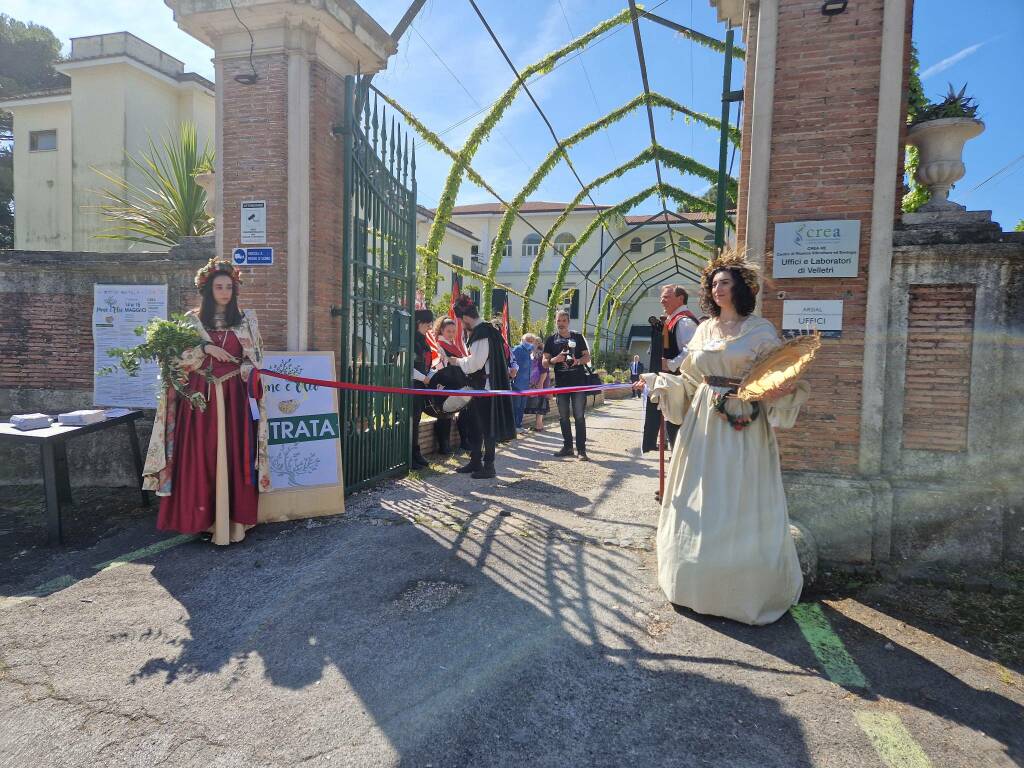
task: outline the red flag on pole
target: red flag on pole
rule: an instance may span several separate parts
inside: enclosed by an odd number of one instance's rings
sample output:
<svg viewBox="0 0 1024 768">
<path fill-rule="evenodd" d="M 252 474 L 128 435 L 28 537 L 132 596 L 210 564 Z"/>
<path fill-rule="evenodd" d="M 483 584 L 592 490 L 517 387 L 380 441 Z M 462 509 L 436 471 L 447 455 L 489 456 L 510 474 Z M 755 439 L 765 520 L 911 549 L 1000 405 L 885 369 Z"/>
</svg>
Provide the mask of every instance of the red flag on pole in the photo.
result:
<svg viewBox="0 0 1024 768">
<path fill-rule="evenodd" d="M 468 351 L 465 345 L 464 329 L 461 320 L 455 316 L 454 309 L 454 304 L 458 295 L 462 292 L 456 288 L 453 284 L 453 288 L 451 295 L 449 313 L 449 317 L 456 321 L 456 336 L 455 343 L 459 351 L 460 356 L 464 357 L 468 356 Z"/>
<path fill-rule="evenodd" d="M 502 313 L 502 334 L 504 341 L 506 358 L 509 358 L 510 354 L 509 329 L 509 322 L 508 301 L 506 300 L 503 306 Z"/>
</svg>

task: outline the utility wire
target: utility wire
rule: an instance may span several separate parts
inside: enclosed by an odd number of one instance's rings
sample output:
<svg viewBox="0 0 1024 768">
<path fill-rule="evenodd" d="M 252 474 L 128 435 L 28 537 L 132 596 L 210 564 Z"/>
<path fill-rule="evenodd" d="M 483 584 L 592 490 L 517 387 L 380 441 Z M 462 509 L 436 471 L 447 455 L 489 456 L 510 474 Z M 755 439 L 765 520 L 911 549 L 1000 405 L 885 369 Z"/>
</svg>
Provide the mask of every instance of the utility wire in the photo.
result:
<svg viewBox="0 0 1024 768">
<path fill-rule="evenodd" d="M 595 106 L 600 114 L 605 111 L 599 102 L 585 63 L 581 59 L 580 64 Z M 570 23 L 562 0 L 558 0 L 558 4 L 560 8 L 562 16 L 571 39 L 575 39 L 575 34 Z M 611 140 L 608 127 L 606 125 L 602 130 L 606 138 L 614 160 L 617 166 L 620 164 L 613 142 Z"/>
<path fill-rule="evenodd" d="M 418 30 L 410 23 L 409 28 L 413 30 L 419 38 L 426 46 L 443 67 L 459 85 L 466 94 L 478 108 L 483 108 L 479 101 L 470 91 L 445 61 Z M 530 165 L 498 126 L 496 130 L 509 147 L 524 165 L 528 171 L 531 171 Z"/>
<path fill-rule="evenodd" d="M 555 131 L 550 121 L 531 91 L 521 74 L 515 66 L 504 47 L 486 19 L 475 0 L 469 0 L 470 4 L 508 65 L 515 75 L 517 80 L 530 99 L 549 131 L 551 136 L 565 161 L 580 185 L 582 189 L 586 189 L 586 185 L 575 168 L 565 147 Z M 592 205 L 598 205 L 588 191 L 587 196 Z M 630 257 L 629 262 L 635 272 L 639 273 L 634 263 Z M 573 265 L 579 273 L 584 274 L 574 263 Z"/>
<path fill-rule="evenodd" d="M 598 44 L 607 40 L 622 31 L 625 27 L 619 26 L 614 29 L 595 39 L 587 46 L 579 51 L 564 58 L 554 65 L 549 71 L 537 74 L 530 79 L 530 84 L 535 83 L 590 50 Z M 478 116 L 497 104 L 498 100 L 494 100 L 485 107 L 464 117 L 442 130 L 437 132 L 440 137 Z M 670 0 L 662 0 L 649 9 L 654 10 L 668 2 Z"/>
<path fill-rule="evenodd" d="M 1024 154 L 1022 154 L 1012 160 L 1001 168 L 968 191 L 965 196 L 972 193 L 987 183 L 1003 173 L 1019 162 L 1024 158 Z"/>
</svg>

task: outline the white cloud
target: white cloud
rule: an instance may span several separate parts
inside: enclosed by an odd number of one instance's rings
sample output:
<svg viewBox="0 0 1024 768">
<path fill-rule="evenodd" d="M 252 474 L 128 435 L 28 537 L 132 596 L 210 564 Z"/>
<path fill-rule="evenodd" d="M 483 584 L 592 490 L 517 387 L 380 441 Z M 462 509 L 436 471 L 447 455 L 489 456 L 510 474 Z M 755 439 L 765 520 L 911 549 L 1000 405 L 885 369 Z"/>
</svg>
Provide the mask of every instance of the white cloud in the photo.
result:
<svg viewBox="0 0 1024 768">
<path fill-rule="evenodd" d="M 948 69 L 974 53 L 979 49 L 986 44 L 987 41 L 969 46 L 925 69 L 920 76 L 922 80 L 927 79 L 932 76 Z"/>
</svg>

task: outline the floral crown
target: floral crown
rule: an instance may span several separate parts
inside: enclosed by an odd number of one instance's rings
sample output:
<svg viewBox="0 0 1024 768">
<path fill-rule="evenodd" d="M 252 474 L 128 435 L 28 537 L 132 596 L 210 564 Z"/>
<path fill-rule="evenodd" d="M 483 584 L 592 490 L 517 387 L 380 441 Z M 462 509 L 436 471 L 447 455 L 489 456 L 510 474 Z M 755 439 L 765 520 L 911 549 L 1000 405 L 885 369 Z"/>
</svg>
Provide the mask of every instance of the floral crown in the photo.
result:
<svg viewBox="0 0 1024 768">
<path fill-rule="evenodd" d="M 218 273 L 224 273 L 230 275 L 234 283 L 239 286 L 242 283 L 240 270 L 230 261 L 213 257 L 204 266 L 197 271 L 194 282 L 197 289 L 201 290 L 212 276 Z"/>
<path fill-rule="evenodd" d="M 716 258 L 709 262 L 702 272 L 702 284 L 709 284 L 714 273 L 722 269 L 736 270 L 755 297 L 760 291 L 760 283 L 759 268 L 754 264 L 746 260 L 744 253 L 731 250 L 726 250 Z"/>
</svg>

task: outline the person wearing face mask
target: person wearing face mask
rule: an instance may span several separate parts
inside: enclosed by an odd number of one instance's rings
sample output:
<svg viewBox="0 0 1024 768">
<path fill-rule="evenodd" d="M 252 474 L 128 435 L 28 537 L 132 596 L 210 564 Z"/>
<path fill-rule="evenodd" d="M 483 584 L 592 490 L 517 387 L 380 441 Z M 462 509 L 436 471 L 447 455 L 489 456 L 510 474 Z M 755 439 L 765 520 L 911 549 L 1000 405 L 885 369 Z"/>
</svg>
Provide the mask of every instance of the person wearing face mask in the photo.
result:
<svg viewBox="0 0 1024 768">
<path fill-rule="evenodd" d="M 807 383 L 801 381 L 772 390 L 755 403 L 744 402 L 735 397 L 740 381 L 756 362 L 783 344 L 773 323 L 753 314 L 760 285 L 757 268 L 735 252 L 728 251 L 706 266 L 701 280 L 701 309 L 711 317 L 694 331 L 677 374 L 651 373 L 642 375 L 652 401 L 656 402 L 668 422 L 678 424 L 678 439 L 668 471 L 657 531 L 658 583 L 670 602 L 696 611 L 755 625 L 771 623 L 781 617 L 799 598 L 802 587 L 801 572 L 790 530 L 774 429 L 791 427 L 808 395 Z"/>
</svg>

